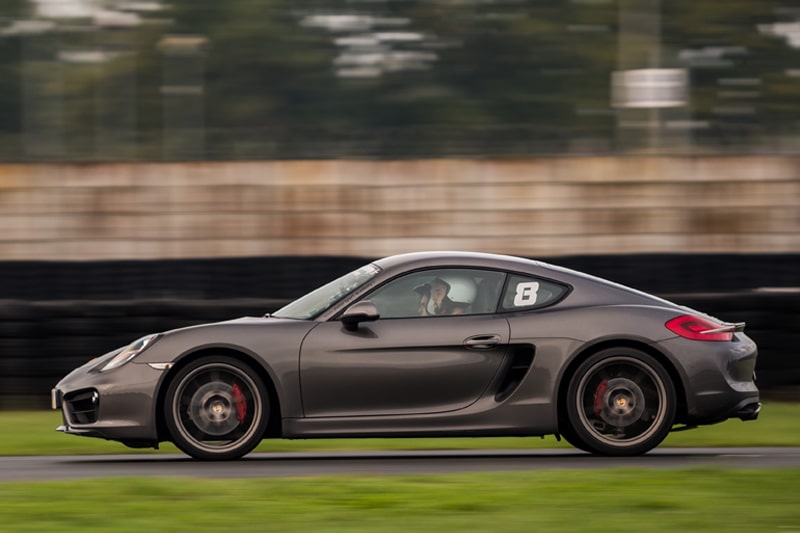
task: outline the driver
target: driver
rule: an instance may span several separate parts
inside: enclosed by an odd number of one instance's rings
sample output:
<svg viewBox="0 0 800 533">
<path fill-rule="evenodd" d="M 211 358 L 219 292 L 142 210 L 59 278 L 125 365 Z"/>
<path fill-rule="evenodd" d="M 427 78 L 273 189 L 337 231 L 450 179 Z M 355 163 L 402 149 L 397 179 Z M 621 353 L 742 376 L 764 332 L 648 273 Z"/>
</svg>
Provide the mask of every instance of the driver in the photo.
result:
<svg viewBox="0 0 800 533">
<path fill-rule="evenodd" d="M 450 284 L 440 278 L 435 278 L 434 280 L 415 289 L 420 295 L 419 315 L 423 316 L 463 314 L 466 310 L 465 306 L 451 300 L 448 296 L 450 289 Z"/>
</svg>

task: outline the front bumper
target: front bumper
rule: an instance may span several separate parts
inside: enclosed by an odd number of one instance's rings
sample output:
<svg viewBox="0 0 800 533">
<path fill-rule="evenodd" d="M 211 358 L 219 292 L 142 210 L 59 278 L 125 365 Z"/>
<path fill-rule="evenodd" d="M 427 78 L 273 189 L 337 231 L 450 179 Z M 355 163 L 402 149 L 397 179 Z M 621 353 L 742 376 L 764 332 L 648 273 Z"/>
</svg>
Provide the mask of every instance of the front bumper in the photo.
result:
<svg viewBox="0 0 800 533">
<path fill-rule="evenodd" d="M 156 412 L 157 392 L 165 371 L 155 369 L 146 364 L 129 363 L 121 367 L 104 373 L 97 372 L 90 364 L 79 368 L 60 381 L 51 392 L 52 409 L 61 410 L 63 424 L 56 430 L 69 434 L 101 438 L 123 442 L 127 444 L 149 443 L 155 447 L 159 439 Z"/>
</svg>

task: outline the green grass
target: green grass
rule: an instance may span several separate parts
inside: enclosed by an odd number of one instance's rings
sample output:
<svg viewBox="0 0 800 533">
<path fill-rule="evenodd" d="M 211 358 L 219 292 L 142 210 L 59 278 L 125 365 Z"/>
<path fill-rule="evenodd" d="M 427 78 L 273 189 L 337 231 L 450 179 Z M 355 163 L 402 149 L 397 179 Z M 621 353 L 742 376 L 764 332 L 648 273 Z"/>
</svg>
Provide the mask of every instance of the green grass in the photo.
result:
<svg viewBox="0 0 800 533">
<path fill-rule="evenodd" d="M 69 481 L 25 482 L 0 482 L 0 530 L 19 532 L 184 532 L 249 531 L 402 532 L 412 531 L 469 532 L 594 531 L 639 532 L 710 531 L 715 532 L 800 531 L 800 468 L 774 469 L 703 468 L 675 470 L 623 469 L 513 472 L 400 476 L 329 476 L 281 479 L 116 478 Z M 758 422 L 732 421 L 670 436 L 663 446 L 771 446 L 800 445 L 800 404 L 767 403 Z M 1 455 L 131 453 L 121 444 L 60 434 L 53 430 L 60 422 L 60 414 L 48 411 L 0 412 L 0 424 L 4 429 L 0 445 Z M 567 446 L 545 438 L 454 439 L 351 439 L 293 441 L 269 440 L 260 445 L 259 451 L 414 449 L 527 448 Z"/>
<path fill-rule="evenodd" d="M 389 477 L 346 476 L 288 479 L 215 480 L 122 478 L 62 482 L 0 483 L 0 523 L 4 531 L 45 533 L 50 531 L 113 532 L 179 532 L 232 531 L 239 533 L 272 531 L 377 532 L 439 531 L 546 532 L 600 531 L 631 532 L 717 531 L 721 532 L 800 531 L 800 507 L 796 504 L 800 487 L 800 469 L 762 470 L 734 470 L 705 468 L 669 471 L 620 469 L 588 471 L 558 471 Z"/>
<path fill-rule="evenodd" d="M 745 422 L 730 420 L 720 424 L 671 434 L 662 446 L 682 447 L 687 446 L 717 447 L 722 446 L 800 446 L 800 403 L 766 403 L 758 421 Z M 0 455 L 46 455 L 130 453 L 134 451 L 118 443 L 57 433 L 54 428 L 61 423 L 60 414 L 54 411 L 0 412 L 0 425 L 3 429 L 3 436 L 0 440 Z M 459 449 L 525 449 L 567 447 L 565 443 L 557 443 L 553 436 L 542 438 L 458 438 L 436 439 L 331 439 L 291 441 L 287 440 L 265 440 L 256 451 L 382 450 Z M 175 452 L 174 446 L 163 444 L 162 451 Z M 154 453 L 148 449 L 138 453 Z"/>
</svg>

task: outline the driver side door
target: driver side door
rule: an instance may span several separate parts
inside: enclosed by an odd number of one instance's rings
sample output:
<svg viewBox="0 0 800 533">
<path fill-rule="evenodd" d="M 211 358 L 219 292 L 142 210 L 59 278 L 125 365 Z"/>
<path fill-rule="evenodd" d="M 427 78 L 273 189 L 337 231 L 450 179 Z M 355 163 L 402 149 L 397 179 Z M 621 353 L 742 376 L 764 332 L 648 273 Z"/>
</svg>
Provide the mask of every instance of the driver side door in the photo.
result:
<svg viewBox="0 0 800 533">
<path fill-rule="evenodd" d="M 300 376 L 304 410 L 306 417 L 341 417 L 430 414 L 464 409 L 480 398 L 501 368 L 510 341 L 508 320 L 493 313 L 506 274 L 492 271 L 457 269 L 439 269 L 409 274 L 391 281 L 365 297 L 376 305 L 382 317 L 376 321 L 362 323 L 352 332 L 337 320 L 319 324 L 308 334 L 301 347 Z M 448 284 L 447 296 L 456 304 L 450 309 L 459 309 L 458 314 L 420 316 L 422 295 L 419 288 L 438 279 Z M 490 287 L 481 296 L 494 302 L 478 301 L 481 287 Z"/>
</svg>

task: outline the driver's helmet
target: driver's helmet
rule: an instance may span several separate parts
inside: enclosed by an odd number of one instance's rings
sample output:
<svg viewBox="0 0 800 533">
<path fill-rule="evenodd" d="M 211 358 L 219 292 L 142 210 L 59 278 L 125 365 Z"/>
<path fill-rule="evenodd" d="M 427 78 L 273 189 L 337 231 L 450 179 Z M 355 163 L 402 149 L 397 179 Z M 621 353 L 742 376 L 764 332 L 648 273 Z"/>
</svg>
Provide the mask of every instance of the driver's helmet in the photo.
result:
<svg viewBox="0 0 800 533">
<path fill-rule="evenodd" d="M 476 297 L 477 291 L 477 286 L 473 278 L 467 275 L 460 275 L 456 274 L 443 276 L 431 282 L 442 281 L 450 287 L 446 295 L 454 302 L 466 305 L 472 304 Z"/>
</svg>

